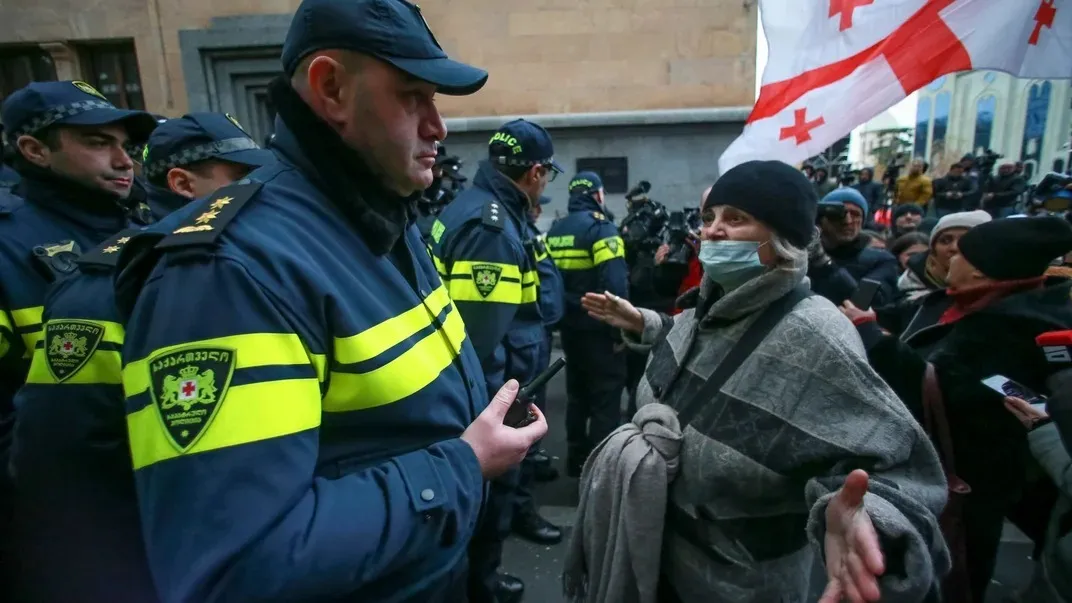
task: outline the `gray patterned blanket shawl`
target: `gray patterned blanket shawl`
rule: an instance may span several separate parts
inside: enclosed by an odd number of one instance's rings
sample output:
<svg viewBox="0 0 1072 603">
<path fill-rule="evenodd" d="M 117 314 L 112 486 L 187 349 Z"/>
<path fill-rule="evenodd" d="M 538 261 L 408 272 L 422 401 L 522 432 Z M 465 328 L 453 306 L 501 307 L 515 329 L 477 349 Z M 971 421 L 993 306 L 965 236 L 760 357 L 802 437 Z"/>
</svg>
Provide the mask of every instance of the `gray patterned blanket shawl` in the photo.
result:
<svg viewBox="0 0 1072 603">
<path fill-rule="evenodd" d="M 872 477 L 864 505 L 879 533 L 888 568 L 880 583 L 883 603 L 920 602 L 932 597 L 939 577 L 947 573 L 950 560 L 936 520 L 946 501 L 946 482 L 936 454 L 924 432 L 886 383 L 871 369 L 854 326 L 828 301 L 815 295 L 795 307 L 684 428 L 679 471 L 671 487 L 669 504 L 696 519 L 705 551 L 667 527 L 661 557 L 662 573 L 686 603 L 802 603 L 807 599 L 815 552 L 822 555 L 827 503 L 853 469 L 865 469 Z M 774 269 L 713 302 L 713 285 L 706 280 L 700 292 L 700 316 L 694 308 L 673 318 L 645 310 L 645 331 L 634 347 L 653 352 L 638 394 L 639 406 L 660 402 L 678 410 L 699 392 L 724 357 L 763 308 L 805 279 L 806 261 Z"/>
</svg>

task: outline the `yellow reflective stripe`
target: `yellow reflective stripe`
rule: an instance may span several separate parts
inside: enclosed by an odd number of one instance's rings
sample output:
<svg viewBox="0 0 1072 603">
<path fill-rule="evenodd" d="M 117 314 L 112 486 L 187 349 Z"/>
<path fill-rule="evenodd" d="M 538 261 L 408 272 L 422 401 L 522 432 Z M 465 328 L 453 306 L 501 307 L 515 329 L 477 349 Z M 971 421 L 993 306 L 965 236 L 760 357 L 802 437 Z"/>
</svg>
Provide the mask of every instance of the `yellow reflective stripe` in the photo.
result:
<svg viewBox="0 0 1072 603">
<path fill-rule="evenodd" d="M 594 268 L 594 264 L 588 251 L 573 249 L 560 249 L 550 251 L 554 264 L 561 270 L 581 270 Z"/>
<path fill-rule="evenodd" d="M 0 329 L 5 329 L 9 331 L 14 332 L 14 325 L 7 311 L 0 311 Z"/>
<path fill-rule="evenodd" d="M 274 333 L 254 333 L 187 342 L 155 350 L 145 358 L 134 361 L 125 366 L 123 370 L 123 382 L 125 394 L 128 398 L 149 390 L 150 379 L 148 363 L 150 358 L 193 345 L 209 347 L 224 347 L 236 350 L 236 361 L 235 370 L 262 366 L 311 364 L 316 368 L 316 361 L 310 357 L 303 343 L 296 334 Z M 323 368 L 318 367 L 318 374 L 323 373 Z"/>
<path fill-rule="evenodd" d="M 42 340 L 44 336 L 43 330 L 39 329 L 22 335 L 25 350 L 22 358 L 31 358 L 34 350 L 38 342 Z"/>
<path fill-rule="evenodd" d="M 83 321 L 92 323 L 103 328 L 103 333 L 101 338 L 101 342 L 107 342 L 122 345 L 125 339 L 125 329 L 123 325 L 115 322 L 71 317 L 66 319 L 53 319 L 46 322 L 42 331 L 49 325 L 56 323 L 63 323 L 73 321 Z"/>
<path fill-rule="evenodd" d="M 522 274 L 521 298 L 520 303 L 534 303 L 538 301 L 538 294 L 539 276 L 537 270 L 532 270 Z"/>
<path fill-rule="evenodd" d="M 447 278 L 447 273 L 446 268 L 442 261 L 436 256 L 432 252 L 429 246 L 429 252 L 431 256 L 434 266 L 437 272 L 441 278 Z"/>
<path fill-rule="evenodd" d="M 354 364 L 374 358 L 432 324 L 433 320 L 444 310 L 451 301 L 445 286 L 441 286 L 434 291 L 420 304 L 400 314 L 382 322 L 355 335 L 343 338 L 336 338 L 334 342 L 335 361 L 340 364 Z"/>
<path fill-rule="evenodd" d="M 592 253 L 594 260 L 594 265 L 598 266 L 603 263 L 610 260 L 625 257 L 625 247 L 623 239 L 619 236 L 613 236 L 596 242 L 592 248 Z"/>
<path fill-rule="evenodd" d="M 43 306 L 34 307 L 12 310 L 11 315 L 16 327 L 25 327 L 40 324 L 42 320 L 43 312 Z"/>
<path fill-rule="evenodd" d="M 317 380 L 309 378 L 272 381 L 233 386 L 226 391 L 213 419 L 199 439 L 183 456 L 290 435 L 318 427 L 321 421 L 320 388 Z M 171 444 L 156 404 L 152 404 L 126 416 L 134 470 L 139 469 L 180 456 L 179 451 Z M 235 358 L 241 363 L 242 353 Z"/>
<path fill-rule="evenodd" d="M 416 393 L 435 381 L 443 370 L 450 366 L 459 353 L 466 336 L 465 327 L 459 312 L 454 308 L 447 316 L 442 329 L 431 333 L 393 360 L 376 369 L 358 374 L 333 371 L 330 376 L 330 385 L 323 401 L 324 412 L 343 412 L 368 409 L 393 403 Z"/>
<path fill-rule="evenodd" d="M 522 304 L 521 280 L 522 281 L 520 269 L 515 265 L 485 262 L 458 261 L 453 264 L 449 284 L 449 294 L 454 301 L 479 302 L 492 302 L 512 304 Z M 479 271 L 483 266 L 499 270 L 497 281 L 492 289 L 486 296 L 480 292 L 476 285 L 474 273 Z"/>
<path fill-rule="evenodd" d="M 66 384 L 111 385 L 118 385 L 122 383 L 122 360 L 120 351 L 104 350 L 95 350 L 79 370 L 61 383 Z M 45 348 L 40 348 L 33 351 L 33 359 L 27 379 L 27 384 L 57 384 L 61 382 L 55 377 L 48 366 Z"/>
</svg>

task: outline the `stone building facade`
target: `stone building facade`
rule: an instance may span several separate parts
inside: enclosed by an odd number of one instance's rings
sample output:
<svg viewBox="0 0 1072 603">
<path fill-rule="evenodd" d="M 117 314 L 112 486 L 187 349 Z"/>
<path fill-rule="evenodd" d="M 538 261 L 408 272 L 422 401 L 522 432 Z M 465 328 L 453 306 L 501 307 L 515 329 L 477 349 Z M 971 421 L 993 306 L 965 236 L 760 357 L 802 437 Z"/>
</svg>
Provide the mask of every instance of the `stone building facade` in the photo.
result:
<svg viewBox="0 0 1072 603">
<path fill-rule="evenodd" d="M 524 3 L 495 0 L 428 0 L 421 7 L 437 38 L 451 55 L 485 68 L 491 73 L 488 87 L 471 97 L 438 101 L 451 129 L 447 148 L 475 161 L 488 134 L 506 120 L 519 115 L 545 122 L 560 143 L 559 160 L 569 169 L 594 165 L 607 173 L 612 199 L 640 179 L 652 180 L 655 194 L 670 205 L 694 205 L 702 188 L 717 176 L 716 158 L 739 131 L 754 97 L 757 4 L 756 0 L 532 0 Z M 34 79 L 82 79 L 96 86 L 116 103 L 174 117 L 195 109 L 233 112 L 254 136 L 261 139 L 271 132 L 272 114 L 266 98 L 267 83 L 280 72 L 279 53 L 296 0 L 0 0 L 0 96 Z M 563 177 L 551 188 L 557 202 L 565 196 Z"/>
</svg>

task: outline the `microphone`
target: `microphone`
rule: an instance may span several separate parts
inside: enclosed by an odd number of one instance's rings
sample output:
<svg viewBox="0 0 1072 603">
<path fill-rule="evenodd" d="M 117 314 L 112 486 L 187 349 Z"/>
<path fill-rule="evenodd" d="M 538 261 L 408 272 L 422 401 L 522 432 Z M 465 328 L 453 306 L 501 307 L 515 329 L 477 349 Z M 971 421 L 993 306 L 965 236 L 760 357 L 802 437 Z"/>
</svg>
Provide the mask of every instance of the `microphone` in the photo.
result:
<svg viewBox="0 0 1072 603">
<path fill-rule="evenodd" d="M 1036 345 L 1041 348 L 1048 362 L 1052 365 L 1067 365 L 1072 369 L 1072 330 L 1062 330 L 1043 333 L 1036 337 Z"/>
</svg>

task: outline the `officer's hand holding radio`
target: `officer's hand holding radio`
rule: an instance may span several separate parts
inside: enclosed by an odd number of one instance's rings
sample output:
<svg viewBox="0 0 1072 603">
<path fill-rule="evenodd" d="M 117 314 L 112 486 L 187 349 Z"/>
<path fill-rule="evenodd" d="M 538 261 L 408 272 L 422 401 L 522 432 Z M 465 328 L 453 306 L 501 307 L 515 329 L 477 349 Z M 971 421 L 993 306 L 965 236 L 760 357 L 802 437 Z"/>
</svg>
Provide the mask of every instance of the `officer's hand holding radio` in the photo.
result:
<svg viewBox="0 0 1072 603">
<path fill-rule="evenodd" d="M 545 417 L 534 405 L 529 408 L 536 415 L 536 420 L 524 427 L 516 428 L 504 425 L 503 421 L 519 391 L 519 383 L 515 380 L 509 380 L 498 392 L 488 406 L 466 430 L 460 438 L 472 447 L 485 478 L 492 478 L 502 474 L 522 461 L 532 445 L 546 434 L 548 427 Z"/>
</svg>

